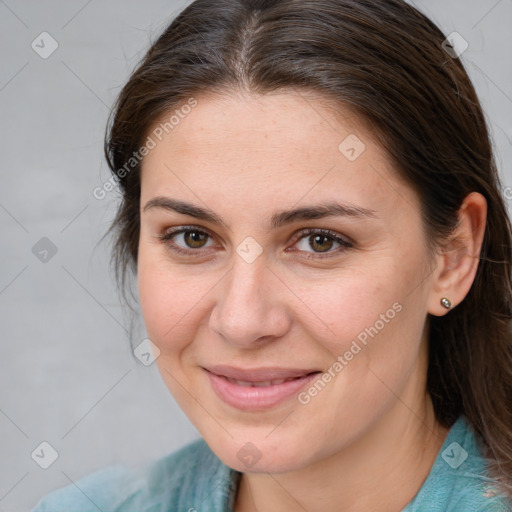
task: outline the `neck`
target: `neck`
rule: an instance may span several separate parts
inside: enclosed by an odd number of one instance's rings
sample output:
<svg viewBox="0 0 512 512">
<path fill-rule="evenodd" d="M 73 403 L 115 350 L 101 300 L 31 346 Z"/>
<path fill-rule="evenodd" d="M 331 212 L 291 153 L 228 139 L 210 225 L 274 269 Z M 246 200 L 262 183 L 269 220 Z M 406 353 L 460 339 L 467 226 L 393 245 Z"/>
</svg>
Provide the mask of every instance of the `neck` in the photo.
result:
<svg viewBox="0 0 512 512">
<path fill-rule="evenodd" d="M 326 512 L 352 512 L 364 510 L 377 510 L 395 512 L 403 509 L 414 497 L 424 482 L 449 431 L 436 421 L 430 397 L 426 394 L 413 412 L 406 404 L 419 402 L 407 400 L 404 396 L 398 399 L 392 409 L 381 418 L 355 443 L 342 451 L 296 471 L 279 474 L 242 474 L 234 511 L 239 512 L 264 512 L 318 510 Z"/>
</svg>

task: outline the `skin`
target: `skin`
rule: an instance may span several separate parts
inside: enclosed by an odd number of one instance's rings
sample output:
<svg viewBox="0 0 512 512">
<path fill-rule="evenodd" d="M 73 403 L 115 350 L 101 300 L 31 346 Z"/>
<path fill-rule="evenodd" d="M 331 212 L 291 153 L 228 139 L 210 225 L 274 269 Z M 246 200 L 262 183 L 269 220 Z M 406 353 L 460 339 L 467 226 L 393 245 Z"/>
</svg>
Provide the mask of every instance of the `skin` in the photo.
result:
<svg viewBox="0 0 512 512">
<path fill-rule="evenodd" d="M 462 301 L 474 280 L 485 226 L 486 201 L 479 193 L 469 194 L 461 209 L 461 223 L 455 239 L 433 258 L 428 258 L 418 196 L 399 176 L 364 124 L 347 110 L 338 108 L 337 114 L 319 97 L 291 91 L 265 96 L 246 93 L 199 96 L 197 106 L 143 159 L 141 180 L 141 224 L 138 261 L 139 298 L 148 335 L 160 352 L 155 362 L 169 390 L 216 455 L 229 466 L 243 473 L 236 500 L 235 512 L 298 510 L 331 512 L 364 510 L 399 511 L 412 499 L 422 485 L 448 432 L 437 423 L 426 388 L 428 315 L 450 314 L 438 301 L 447 296 L 455 306 Z M 240 411 L 218 399 L 201 367 L 220 363 L 245 368 L 268 366 L 328 370 L 364 329 L 372 326 L 397 302 L 402 308 L 326 386 L 305 405 L 294 397 L 262 412 Z M 297 221 L 278 228 L 269 228 L 270 215 L 278 211 L 324 202 L 334 200 L 374 211 L 374 218 L 334 217 Z M 147 202 L 157 196 L 167 196 L 211 209 L 225 222 L 226 226 L 156 207 L 143 210 Z M 354 244 L 346 249 L 329 237 L 316 243 L 300 232 L 306 228 L 328 228 Z M 351 133 L 365 143 L 365 152 L 350 162 L 337 147 Z M 251 264 L 239 255 L 236 247 L 250 235 L 264 251 Z M 159 237 L 171 229 L 189 225 L 209 235 L 196 242 L 180 233 L 166 243 Z M 236 454 L 249 441 L 262 457 L 249 468 Z M 182 256 L 171 251 L 172 242 L 192 254 Z"/>
</svg>

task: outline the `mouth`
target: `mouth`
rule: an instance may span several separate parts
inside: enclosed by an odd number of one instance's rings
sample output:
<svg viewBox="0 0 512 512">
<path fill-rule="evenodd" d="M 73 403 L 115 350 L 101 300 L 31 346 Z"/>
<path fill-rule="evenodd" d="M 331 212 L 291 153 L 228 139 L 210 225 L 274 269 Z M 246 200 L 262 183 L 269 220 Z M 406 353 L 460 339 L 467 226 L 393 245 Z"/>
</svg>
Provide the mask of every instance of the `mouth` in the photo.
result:
<svg viewBox="0 0 512 512">
<path fill-rule="evenodd" d="M 261 411 L 277 405 L 295 395 L 321 372 L 320 370 L 302 369 L 268 368 L 244 369 L 222 366 L 203 368 L 215 393 L 225 403 L 240 410 L 251 411 Z"/>
<path fill-rule="evenodd" d="M 232 379 L 224 376 L 220 376 L 231 382 L 241 386 L 264 387 L 283 384 L 285 382 L 289 382 L 298 380 L 310 374 L 308 374 L 302 377 L 295 377 L 283 379 L 279 379 L 263 381 L 245 381 L 236 379 Z"/>
</svg>

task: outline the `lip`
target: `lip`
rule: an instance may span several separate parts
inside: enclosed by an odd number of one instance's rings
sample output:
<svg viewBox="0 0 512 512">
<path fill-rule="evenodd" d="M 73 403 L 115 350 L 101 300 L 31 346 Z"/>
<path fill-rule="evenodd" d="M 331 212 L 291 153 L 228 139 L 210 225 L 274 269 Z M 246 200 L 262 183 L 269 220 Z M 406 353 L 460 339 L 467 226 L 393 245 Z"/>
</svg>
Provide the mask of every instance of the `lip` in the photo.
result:
<svg viewBox="0 0 512 512">
<path fill-rule="evenodd" d="M 321 372 L 317 369 L 291 369 L 271 367 L 252 369 L 242 369 L 226 366 L 213 366 L 208 368 L 203 368 L 209 379 L 211 386 L 219 398 L 229 405 L 244 411 L 261 411 L 277 405 L 297 393 Z M 295 379 L 287 381 L 263 386 L 243 385 L 233 381 L 237 380 L 254 383 L 261 383 L 267 381 L 278 381 L 285 379 Z"/>
<path fill-rule="evenodd" d="M 283 379 L 300 377 L 314 372 L 318 372 L 318 369 L 298 369 L 274 367 L 263 367 L 251 369 L 244 369 L 223 365 L 217 365 L 215 366 L 207 367 L 206 370 L 217 375 L 227 377 L 233 379 L 251 382 L 261 382 L 265 381 Z"/>
</svg>

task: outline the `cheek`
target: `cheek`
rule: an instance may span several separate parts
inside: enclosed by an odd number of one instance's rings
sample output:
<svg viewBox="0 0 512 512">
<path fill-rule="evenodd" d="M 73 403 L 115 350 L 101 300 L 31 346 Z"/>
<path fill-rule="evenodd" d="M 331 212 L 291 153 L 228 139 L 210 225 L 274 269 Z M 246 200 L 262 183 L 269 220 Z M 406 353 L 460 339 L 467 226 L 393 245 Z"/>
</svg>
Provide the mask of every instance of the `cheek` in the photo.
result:
<svg viewBox="0 0 512 512">
<path fill-rule="evenodd" d="M 196 328 L 201 312 L 201 300 L 211 286 L 206 275 L 202 278 L 191 278 L 187 271 L 170 268 L 169 261 L 160 255 L 155 254 L 152 258 L 148 251 L 142 250 L 139 252 L 138 273 L 137 277 L 140 305 L 148 336 L 162 352 L 176 351 L 182 349 L 180 341 L 189 338 L 184 333 Z"/>
<path fill-rule="evenodd" d="M 345 425 L 346 431 L 356 433 L 373 418 L 379 417 L 396 399 L 395 393 L 399 394 L 406 384 L 415 364 L 420 346 L 423 323 L 422 311 L 423 291 L 418 289 L 412 294 L 404 273 L 402 278 L 391 269 L 387 274 L 382 267 L 380 272 L 337 280 L 329 284 L 309 291 L 307 302 L 313 311 L 317 311 L 329 328 L 323 326 L 321 334 L 313 328 L 313 323 L 307 321 L 301 326 L 309 330 L 308 334 L 326 354 L 324 373 L 329 375 L 327 384 L 314 383 L 299 396 L 300 403 L 304 405 L 303 413 L 307 416 L 323 419 L 322 426 L 329 436 L 330 425 Z M 316 319 L 315 326 L 321 325 Z M 315 318 L 310 314 L 307 318 Z"/>
<path fill-rule="evenodd" d="M 386 256 L 374 259 L 371 265 L 365 265 L 363 270 L 352 268 L 324 281 L 315 281 L 313 285 L 301 287 L 301 299 L 307 307 L 306 315 L 300 315 L 302 328 L 308 332 L 308 336 L 322 345 L 333 364 L 340 355 L 347 361 L 347 368 L 343 368 L 344 373 L 365 373 L 365 367 L 380 368 L 385 374 L 392 376 L 394 371 L 398 372 L 415 358 L 422 338 L 422 332 L 425 320 L 427 281 L 421 287 L 421 272 L 418 264 L 423 258 L 396 254 L 392 257 Z"/>
<path fill-rule="evenodd" d="M 366 271 L 357 271 L 350 269 L 321 281 L 316 281 L 303 290 L 299 296 L 309 311 L 307 317 L 312 320 L 307 322 L 311 329 L 315 327 L 315 332 L 311 332 L 312 338 L 323 337 L 331 350 L 339 353 L 339 349 L 352 339 L 358 336 L 364 329 L 373 325 L 380 319 L 380 315 L 388 313 L 388 317 L 394 317 L 396 312 L 392 305 L 402 297 L 400 281 L 393 277 L 393 269 L 383 266 L 377 271 L 378 265 Z"/>
</svg>

